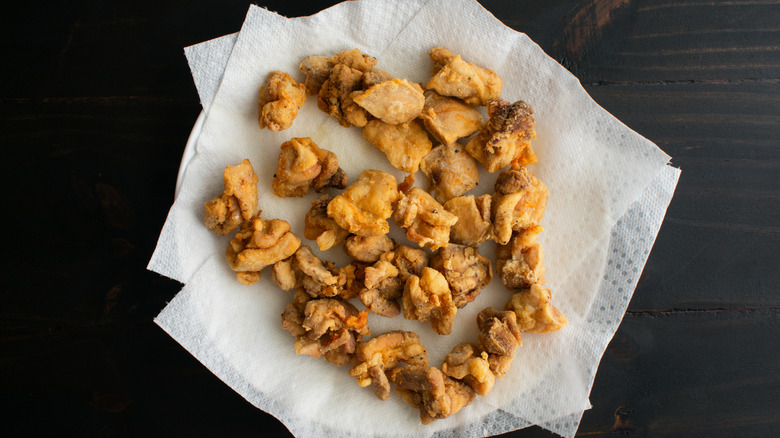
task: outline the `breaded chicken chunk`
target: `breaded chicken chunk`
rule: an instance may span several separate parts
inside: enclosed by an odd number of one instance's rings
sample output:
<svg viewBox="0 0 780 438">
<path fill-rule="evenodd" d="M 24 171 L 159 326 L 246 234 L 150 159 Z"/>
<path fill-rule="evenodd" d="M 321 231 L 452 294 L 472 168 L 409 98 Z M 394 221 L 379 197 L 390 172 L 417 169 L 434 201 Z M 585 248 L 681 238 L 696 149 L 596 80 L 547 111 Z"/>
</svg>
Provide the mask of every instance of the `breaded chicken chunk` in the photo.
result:
<svg viewBox="0 0 780 438">
<path fill-rule="evenodd" d="M 395 241 L 386 235 L 379 235 L 365 236 L 351 235 L 346 240 L 344 244 L 344 252 L 357 261 L 371 263 L 378 261 L 381 255 L 393 250 L 396 245 Z"/>
<path fill-rule="evenodd" d="M 548 188 L 524 166 L 513 164 L 512 168 L 499 174 L 495 186 L 495 191 L 492 200 L 493 237 L 497 243 L 504 245 L 508 243 L 513 231 L 521 230 L 530 227 L 539 223 L 543 216 L 548 198 Z"/>
<path fill-rule="evenodd" d="M 437 47 L 430 51 L 429 55 L 435 63 L 433 77 L 427 82 L 426 89 L 432 89 L 442 95 L 460 98 L 470 106 L 485 106 L 490 99 L 497 99 L 501 96 L 502 80 L 494 71 L 472 64 L 463 60 L 460 55 L 455 55 L 445 48 Z"/>
<path fill-rule="evenodd" d="M 481 128 L 483 122 L 483 118 L 479 111 L 456 98 L 442 96 L 432 90 L 424 92 L 425 102 L 420 117 L 423 121 L 426 128 L 439 142 L 446 145 L 454 143 L 457 139 L 470 136 Z"/>
<path fill-rule="evenodd" d="M 258 180 L 251 163 L 248 159 L 244 159 L 241 163 L 235 166 L 227 166 L 223 175 L 224 187 L 223 194 L 212 199 L 205 203 L 204 225 L 218 235 L 227 235 L 238 227 L 243 221 L 251 219 L 256 214 L 258 201 L 257 194 L 257 185 Z"/>
<path fill-rule="evenodd" d="M 530 288 L 532 284 L 544 284 L 543 248 L 537 239 L 539 234 L 544 228 L 540 225 L 535 225 L 514 233 L 508 244 L 504 245 L 499 245 L 496 251 L 497 259 L 496 272 L 506 287 L 511 290 Z"/>
<path fill-rule="evenodd" d="M 327 213 L 337 224 L 351 233 L 362 236 L 388 234 L 389 226 L 386 219 L 393 215 L 393 207 L 399 199 L 396 179 L 388 173 L 376 170 L 365 170 L 360 175 L 357 180 L 327 204 Z"/>
<path fill-rule="evenodd" d="M 507 310 L 513 312 L 516 316 L 519 330 L 523 332 L 536 333 L 544 334 L 552 332 L 560 329 L 567 325 L 567 317 L 551 304 L 551 294 L 549 289 L 544 288 L 538 284 L 533 284 L 530 288 L 519 291 L 514 294 L 506 306 Z"/>
<path fill-rule="evenodd" d="M 407 279 L 413 275 L 420 276 L 424 267 L 428 265 L 428 254 L 423 250 L 401 245 L 394 250 L 382 254 L 377 262 L 365 268 L 364 273 L 364 287 L 359 293 L 360 301 L 376 314 L 387 317 L 396 317 L 401 310 L 399 300 L 402 296 Z"/>
<path fill-rule="evenodd" d="M 429 424 L 438 419 L 442 419 L 453 415 L 473 401 L 475 397 L 474 391 L 466 384 L 447 376 L 435 367 L 428 367 L 420 365 L 411 365 L 403 367 L 396 368 L 389 373 L 389 378 L 394 384 L 398 393 L 406 403 L 420 410 L 420 419 L 422 424 Z"/>
<path fill-rule="evenodd" d="M 454 244 L 450 244 L 441 248 L 430 258 L 430 267 L 437 270 L 443 274 L 451 290 L 453 301 L 457 308 L 462 308 L 478 296 L 482 288 L 486 287 L 491 282 L 493 275 L 491 261 L 478 253 L 478 248 Z"/>
<path fill-rule="evenodd" d="M 302 197 L 306 195 L 310 187 L 319 193 L 326 188 L 345 188 L 348 175 L 338 166 L 338 159 L 334 153 L 320 148 L 309 138 L 294 138 L 282 144 L 276 172 L 272 184 L 276 195 L 280 197 Z"/>
<path fill-rule="evenodd" d="M 256 282 L 260 277 L 259 273 L 264 268 L 291 256 L 300 246 L 301 240 L 290 231 L 290 223 L 279 219 L 265 220 L 257 216 L 241 224 L 240 230 L 230 242 L 226 250 L 226 258 L 229 265 L 237 273 L 237 277 L 243 284 L 250 284 Z"/>
<path fill-rule="evenodd" d="M 405 229 L 407 238 L 416 243 L 434 250 L 447 245 L 449 241 L 450 229 L 458 220 L 456 216 L 449 212 L 428 193 L 417 187 L 413 187 L 406 193 L 402 193 L 393 220 L 400 226 Z"/>
<path fill-rule="evenodd" d="M 258 121 L 261 129 L 267 127 L 272 131 L 279 131 L 289 128 L 298 114 L 298 110 L 306 101 L 305 85 L 296 82 L 289 74 L 279 71 L 272 71 L 268 76 L 264 84 L 260 87 L 258 109 L 259 114 Z"/>
<path fill-rule="evenodd" d="M 462 343 L 455 346 L 449 354 L 445 357 L 441 367 L 442 372 L 446 375 L 452 378 L 463 382 L 473 389 L 477 395 L 485 396 L 489 394 L 495 383 L 495 377 L 490 369 L 487 353 L 479 350 L 476 345 L 469 343 Z"/>
<path fill-rule="evenodd" d="M 492 198 L 490 194 L 486 194 L 478 197 L 471 195 L 460 196 L 451 199 L 443 205 L 446 210 L 458 217 L 458 221 L 450 228 L 450 241 L 454 243 L 470 246 L 478 245 L 490 238 L 492 234 L 491 208 Z"/>
<path fill-rule="evenodd" d="M 491 370 L 496 377 L 500 378 L 508 372 L 517 347 L 522 344 L 522 336 L 518 326 L 515 313 L 511 311 L 499 311 L 491 307 L 482 310 L 477 316 L 477 324 L 480 331 L 478 348 L 488 354 L 488 362 Z"/>
<path fill-rule="evenodd" d="M 324 194 L 319 198 L 312 202 L 312 206 L 305 216 L 304 238 L 315 240 L 320 250 L 325 251 L 342 242 L 348 237 L 349 233 L 338 225 L 334 220 L 327 216 L 327 206 L 332 198 L 329 194 Z"/>
<path fill-rule="evenodd" d="M 401 363 L 428 367 L 428 361 L 427 352 L 414 332 L 397 330 L 380 335 L 366 342 L 358 343 L 353 367 L 350 371 L 350 375 L 356 379 L 362 388 L 372 384 L 376 396 L 381 400 L 388 400 L 390 391 L 389 381 L 386 374 Z"/>
<path fill-rule="evenodd" d="M 417 172 L 421 160 L 431 151 L 432 145 L 424 128 L 415 120 L 408 122 L 394 125 L 386 123 L 380 120 L 371 120 L 363 127 L 362 134 L 364 138 L 387 156 L 388 160 L 392 166 L 405 172 L 412 173 Z"/>
<path fill-rule="evenodd" d="M 439 271 L 428 267 L 424 267 L 421 276 L 412 275 L 408 279 L 405 286 L 403 296 L 403 306 L 404 318 L 411 320 L 424 321 L 430 321 L 434 331 L 441 335 L 446 335 L 451 333 L 457 309 L 453 301 L 452 294 L 446 279 Z"/>
<path fill-rule="evenodd" d="M 425 100 L 422 89 L 417 83 L 411 83 L 405 79 L 392 79 L 375 84 L 362 93 L 353 97 L 354 102 L 376 118 L 388 124 L 394 125 L 409 122 L 418 116 L 422 110 Z"/>
<path fill-rule="evenodd" d="M 429 178 L 428 192 L 440 203 L 445 203 L 450 199 L 462 195 L 477 186 L 479 181 L 478 167 L 475 160 L 464 150 L 462 145 L 455 143 L 451 144 L 435 146 L 420 162 L 420 168 Z"/>
<path fill-rule="evenodd" d="M 483 164 L 488 171 L 492 173 L 509 165 L 514 162 L 525 165 L 532 164 L 538 161 L 536 156 L 531 146 L 531 140 L 537 137 L 534 127 L 533 109 L 522 100 L 511 104 L 502 100 L 490 100 L 487 106 L 489 121 L 477 136 L 473 137 L 466 145 L 466 150 L 478 161 Z"/>
</svg>

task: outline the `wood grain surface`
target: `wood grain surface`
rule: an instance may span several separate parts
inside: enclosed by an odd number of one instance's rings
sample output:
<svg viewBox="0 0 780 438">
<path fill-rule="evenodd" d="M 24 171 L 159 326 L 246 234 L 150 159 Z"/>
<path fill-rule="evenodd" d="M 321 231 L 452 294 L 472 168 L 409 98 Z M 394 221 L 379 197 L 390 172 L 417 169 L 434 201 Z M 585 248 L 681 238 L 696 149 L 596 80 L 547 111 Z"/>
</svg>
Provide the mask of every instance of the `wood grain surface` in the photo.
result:
<svg viewBox="0 0 780 438">
<path fill-rule="evenodd" d="M 0 402 L 3 436 L 290 436 L 283 424 L 247 403 L 152 323 L 152 319 L 179 290 L 180 284 L 145 270 L 171 203 L 181 152 L 200 107 L 182 48 L 238 30 L 249 5 L 245 1 L 79 1 L 67 2 L 10 2 L 0 7 L 3 61 L 0 65 L 0 144 L 4 153 L 0 169 L 5 187 L 3 253 L 0 268 Z M 592 409 L 585 413 L 577 436 L 780 437 L 780 0 L 561 0 L 539 1 L 483 0 L 482 4 L 509 27 L 524 32 L 577 76 L 594 99 L 623 122 L 661 147 L 682 170 L 680 183 L 625 318 L 601 362 L 591 396 Z M 287 16 L 311 15 L 335 1 L 267 1 L 260 4 Z M 539 437 L 552 435 L 536 426 L 504 436 Z"/>
</svg>

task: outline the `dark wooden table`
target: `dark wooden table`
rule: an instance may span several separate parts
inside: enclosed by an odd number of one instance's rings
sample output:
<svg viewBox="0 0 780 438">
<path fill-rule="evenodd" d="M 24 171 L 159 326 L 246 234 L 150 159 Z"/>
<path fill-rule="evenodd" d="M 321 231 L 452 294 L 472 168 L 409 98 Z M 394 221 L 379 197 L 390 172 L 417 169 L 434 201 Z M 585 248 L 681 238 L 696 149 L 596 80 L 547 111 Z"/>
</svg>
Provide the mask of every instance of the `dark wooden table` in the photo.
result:
<svg viewBox="0 0 780 438">
<path fill-rule="evenodd" d="M 249 4 L 238 1 L 83 1 L 48 3 L 14 1 L 1 6 L 3 59 L 0 98 L 4 225 L 0 305 L 0 397 L 3 436 L 268 436 L 289 434 L 277 420 L 251 406 L 214 376 L 151 321 L 180 288 L 180 284 L 144 270 L 170 205 L 183 146 L 201 107 L 181 48 L 238 30 Z M 660 146 L 683 171 L 680 183 L 626 316 L 601 363 L 578 436 L 780 436 L 780 1 L 675 0 L 535 1 L 486 0 L 482 3 L 506 24 L 528 35 L 579 78 L 593 98 L 625 123 Z M 287 16 L 308 15 L 334 3 L 327 1 L 269 1 L 262 4 Z M 546 430 L 531 428 L 508 436 L 550 436 Z"/>
</svg>

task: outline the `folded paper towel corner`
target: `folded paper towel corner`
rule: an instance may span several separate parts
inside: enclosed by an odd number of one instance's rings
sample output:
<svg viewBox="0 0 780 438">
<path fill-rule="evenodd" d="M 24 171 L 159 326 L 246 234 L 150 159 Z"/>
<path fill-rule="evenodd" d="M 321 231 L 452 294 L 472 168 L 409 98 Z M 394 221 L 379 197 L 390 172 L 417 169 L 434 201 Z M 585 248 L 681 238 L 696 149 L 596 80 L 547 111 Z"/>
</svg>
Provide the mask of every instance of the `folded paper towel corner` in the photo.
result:
<svg viewBox="0 0 780 438">
<path fill-rule="evenodd" d="M 257 407 L 279 418 L 298 437 L 365 436 L 489 436 L 537 424 L 567 438 L 575 435 L 583 411 L 591 407 L 588 398 L 598 364 L 624 314 L 674 192 L 680 172 L 668 165 L 669 156 L 601 108 L 588 96 L 575 77 L 549 57 L 525 35 L 508 28 L 473 0 L 363 0 L 342 3 L 308 17 L 286 18 L 252 5 L 239 32 L 184 49 L 204 109 L 202 130 L 193 133 L 194 150 L 182 164 L 181 189 L 172 206 L 148 268 L 185 284 L 181 291 L 154 321 L 221 379 Z M 310 137 L 321 146 L 337 153 L 344 169 L 354 178 L 370 161 L 372 167 L 399 175 L 355 130 L 344 129 L 307 102 L 291 129 L 276 134 L 257 127 L 257 90 L 269 71 L 281 70 L 296 74 L 299 61 L 306 56 L 356 48 L 377 58 L 384 71 L 422 83 L 431 69 L 428 49 L 442 45 L 467 59 L 495 70 L 504 79 L 503 99 L 527 101 L 535 108 L 538 140 L 533 145 L 541 160 L 532 169 L 550 188 L 543 240 L 549 283 L 559 308 L 569 317 L 569 326 L 553 335 L 526 335 L 511 369 L 488 397 L 481 397 L 454 416 L 423 427 L 414 411 L 396 397 L 382 403 L 370 391 L 359 387 L 344 369 L 293 352 L 293 338 L 281 328 L 279 316 L 291 296 L 275 287 L 266 276 L 251 288 L 237 283 L 223 256 L 228 237 L 216 237 L 201 224 L 202 204 L 220 192 L 224 167 L 250 157 L 260 178 L 259 201 L 264 217 L 285 219 L 302 236 L 302 219 L 310 200 L 278 200 L 269 189 L 280 143 L 292 137 Z M 476 312 L 489 305 L 501 307 L 510 296 L 499 282 L 493 282 L 474 303 L 460 311 L 452 335 L 439 336 L 418 328 L 412 322 L 371 316 L 370 323 L 374 335 L 397 327 L 418 330 L 435 363 L 454 345 L 474 333 Z M 633 272 L 615 269 L 621 260 L 631 261 Z M 483 190 L 490 188 L 492 175 L 482 172 Z"/>
</svg>

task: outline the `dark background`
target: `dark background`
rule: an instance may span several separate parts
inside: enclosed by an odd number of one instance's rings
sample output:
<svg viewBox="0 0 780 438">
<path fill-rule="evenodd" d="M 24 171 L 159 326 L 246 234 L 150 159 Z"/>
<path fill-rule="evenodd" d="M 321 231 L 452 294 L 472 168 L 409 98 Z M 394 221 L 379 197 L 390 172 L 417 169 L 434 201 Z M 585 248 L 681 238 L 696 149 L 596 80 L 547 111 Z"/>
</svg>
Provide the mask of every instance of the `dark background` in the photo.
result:
<svg viewBox="0 0 780 438">
<path fill-rule="evenodd" d="M 3 186 L 3 251 L 0 278 L 0 417 L 4 436 L 262 436 L 290 434 L 277 420 L 253 407 L 215 377 L 151 321 L 181 285 L 144 270 L 171 203 L 182 149 L 201 107 L 181 48 L 239 30 L 249 4 L 242 1 L 82 1 L 64 2 L 4 2 L 0 9 L 2 54 L 0 92 L 0 134 Z M 682 170 L 681 180 L 624 321 L 602 360 L 578 436 L 780 436 L 780 1 L 605 0 L 483 1 L 483 5 L 510 27 L 526 33 L 579 78 L 593 98 L 626 124 L 659 145 Z M 333 3 L 326 1 L 266 1 L 262 4 L 287 16 L 309 15 Z M 551 436 L 544 430 L 533 428 L 508 435 L 519 437 Z"/>
</svg>

